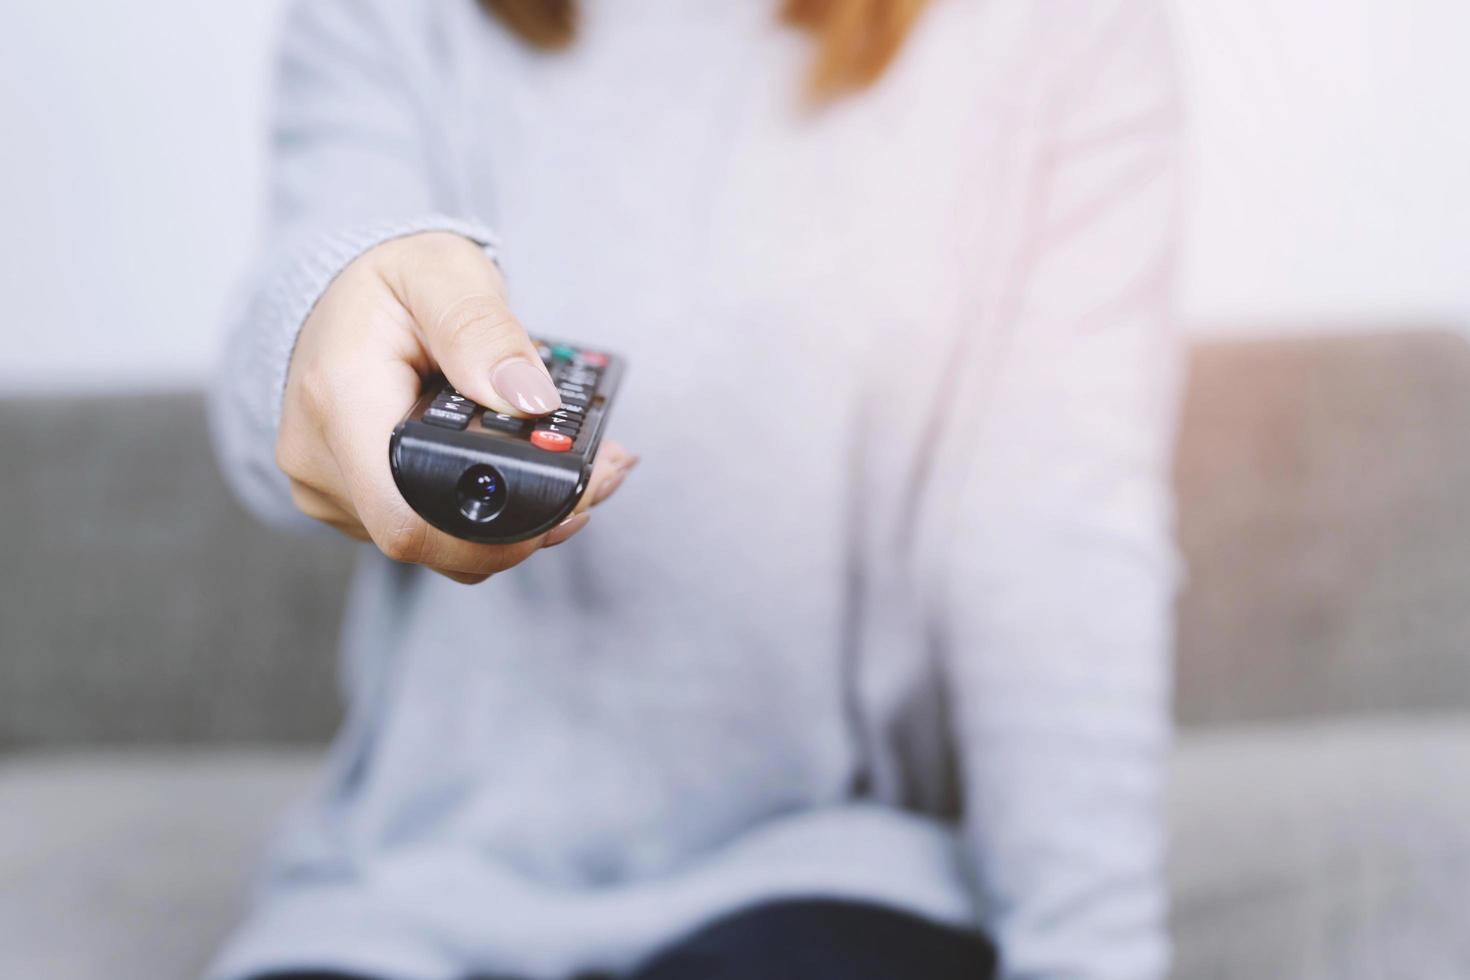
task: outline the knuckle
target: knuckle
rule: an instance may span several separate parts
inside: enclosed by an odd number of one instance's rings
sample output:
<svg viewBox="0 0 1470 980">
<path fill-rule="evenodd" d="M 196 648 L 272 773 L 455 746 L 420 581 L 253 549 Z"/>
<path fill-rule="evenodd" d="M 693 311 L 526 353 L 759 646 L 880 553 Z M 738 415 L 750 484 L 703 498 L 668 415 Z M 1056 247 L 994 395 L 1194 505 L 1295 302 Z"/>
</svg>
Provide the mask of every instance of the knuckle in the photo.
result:
<svg viewBox="0 0 1470 980">
<path fill-rule="evenodd" d="M 435 331 L 452 348 L 479 347 L 500 343 L 507 347 L 517 343 L 520 327 L 515 318 L 498 298 L 487 294 L 478 294 L 465 297 L 453 303 L 441 313 Z"/>
<path fill-rule="evenodd" d="M 542 541 L 539 537 L 527 541 L 501 546 L 490 559 L 477 570 L 489 574 L 497 574 L 515 567 L 542 548 Z"/>
<path fill-rule="evenodd" d="M 277 468 L 293 481 L 291 489 L 293 502 L 296 498 L 297 488 L 295 482 L 303 477 L 300 454 L 295 451 L 295 441 L 293 436 L 283 427 L 277 437 L 274 447 L 274 462 Z"/>
<path fill-rule="evenodd" d="M 300 484 L 293 479 L 289 487 L 290 498 L 293 504 L 298 510 L 311 516 L 310 511 L 312 507 L 312 502 L 309 495 Z"/>
<path fill-rule="evenodd" d="M 324 364 L 318 363 L 305 368 L 297 379 L 296 392 L 303 406 L 311 417 L 318 419 L 329 417 L 333 412 L 336 404 L 339 385 L 334 372 Z"/>
<path fill-rule="evenodd" d="M 293 479 L 290 485 L 290 497 L 294 506 L 304 515 L 313 519 L 324 521 L 328 519 L 331 515 L 318 496 L 304 485 Z"/>
<path fill-rule="evenodd" d="M 458 543 L 433 557 L 433 563 L 456 570 L 459 575 L 472 577 L 480 581 L 505 571 L 518 564 L 539 548 L 534 541 L 508 545 L 471 545 L 467 543 Z"/>
<path fill-rule="evenodd" d="M 373 536 L 375 542 L 385 556 L 396 562 L 412 564 L 420 563 L 425 556 L 428 526 L 416 518 L 399 517 L 386 530 Z"/>
<path fill-rule="evenodd" d="M 340 517 L 322 519 L 343 534 L 355 540 L 367 542 L 371 540 L 368 534 L 361 526 L 351 519 Z"/>
</svg>

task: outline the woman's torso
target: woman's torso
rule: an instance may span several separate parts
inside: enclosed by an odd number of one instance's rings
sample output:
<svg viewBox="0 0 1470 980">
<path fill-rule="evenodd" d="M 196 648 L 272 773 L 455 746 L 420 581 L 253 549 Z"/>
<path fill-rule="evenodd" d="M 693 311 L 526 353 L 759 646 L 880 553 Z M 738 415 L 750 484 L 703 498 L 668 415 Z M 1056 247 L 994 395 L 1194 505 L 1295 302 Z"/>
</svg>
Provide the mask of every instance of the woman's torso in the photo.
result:
<svg viewBox="0 0 1470 980">
<path fill-rule="evenodd" d="M 466 2 L 445 6 L 446 104 L 434 167 L 445 210 L 484 216 L 500 234 L 513 307 L 531 332 L 620 351 L 631 363 L 610 431 L 644 459 L 625 487 L 576 540 L 474 589 L 371 559 L 356 595 L 348 651 L 354 718 L 340 744 L 333 817 L 355 850 L 457 840 L 535 880 L 571 886 L 646 878 L 691 860 L 782 814 L 842 804 L 861 789 L 892 731 L 939 724 L 923 714 L 932 679 L 926 659 L 919 518 L 936 491 L 934 458 L 954 424 L 954 363 L 984 341 L 967 334 L 994 278 L 982 260 L 1006 249 L 1008 178 L 1025 149 L 1006 142 L 1019 94 L 1001 83 L 1021 63 L 976 62 L 972 37 L 1001 25 L 984 5 L 936 4 L 891 72 L 872 93 L 815 109 L 800 97 L 809 48 L 761 3 L 589 5 L 579 45 L 553 57 L 521 48 Z M 920 788 L 886 791 L 892 802 L 938 805 L 951 791 L 940 759 L 907 759 Z"/>
</svg>

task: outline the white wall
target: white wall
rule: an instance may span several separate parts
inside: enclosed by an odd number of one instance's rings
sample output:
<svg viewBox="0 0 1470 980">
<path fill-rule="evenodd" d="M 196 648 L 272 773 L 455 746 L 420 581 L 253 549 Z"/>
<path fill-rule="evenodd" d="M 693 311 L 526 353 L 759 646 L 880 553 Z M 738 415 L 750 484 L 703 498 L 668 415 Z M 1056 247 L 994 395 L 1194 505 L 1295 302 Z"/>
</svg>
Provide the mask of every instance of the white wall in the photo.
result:
<svg viewBox="0 0 1470 980">
<path fill-rule="evenodd" d="M 168 0 L 116 5 L 93 0 L 6 0 L 0 17 L 0 391 L 49 388 L 107 390 L 195 383 L 202 377 L 215 348 L 220 313 L 250 252 L 260 205 L 261 147 L 271 31 L 281 0 Z M 1187 85 L 1194 99 L 1195 189 L 1184 293 L 1186 312 L 1204 329 L 1279 323 L 1470 322 L 1470 66 L 1459 50 L 1470 35 L 1470 4 L 1463 0 L 1179 0 Z"/>
<path fill-rule="evenodd" d="M 0 5 L 0 376 L 0 391 L 54 386 L 106 390 L 197 382 L 212 359 L 221 312 L 248 256 L 257 225 L 270 42 L 279 0 L 151 0 L 139 3 L 111 3 L 100 0 L 5 0 Z"/>
<path fill-rule="evenodd" d="M 1274 322 L 1383 324 L 1414 321 L 1470 325 L 1470 63 L 1465 56 L 1470 37 L 1470 4 L 1463 0 L 1181 0 L 1178 20 L 1194 120 L 1194 189 L 1184 295 L 1187 312 L 1208 327 Z"/>
</svg>

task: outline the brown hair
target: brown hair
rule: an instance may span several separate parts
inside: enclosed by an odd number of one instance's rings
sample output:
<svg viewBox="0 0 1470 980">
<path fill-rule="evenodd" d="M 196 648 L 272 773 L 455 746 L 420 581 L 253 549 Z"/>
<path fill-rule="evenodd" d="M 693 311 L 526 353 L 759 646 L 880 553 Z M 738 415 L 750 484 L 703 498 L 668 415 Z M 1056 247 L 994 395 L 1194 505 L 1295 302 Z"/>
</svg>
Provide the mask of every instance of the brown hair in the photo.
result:
<svg viewBox="0 0 1470 980">
<path fill-rule="evenodd" d="M 783 0 L 781 19 L 812 33 L 818 47 L 809 80 L 811 93 L 822 98 L 865 87 L 877 79 L 893 59 L 927 0 Z M 567 46 L 576 36 L 577 0 L 481 0 L 482 4 L 523 40 L 541 49 L 554 50 Z"/>
</svg>

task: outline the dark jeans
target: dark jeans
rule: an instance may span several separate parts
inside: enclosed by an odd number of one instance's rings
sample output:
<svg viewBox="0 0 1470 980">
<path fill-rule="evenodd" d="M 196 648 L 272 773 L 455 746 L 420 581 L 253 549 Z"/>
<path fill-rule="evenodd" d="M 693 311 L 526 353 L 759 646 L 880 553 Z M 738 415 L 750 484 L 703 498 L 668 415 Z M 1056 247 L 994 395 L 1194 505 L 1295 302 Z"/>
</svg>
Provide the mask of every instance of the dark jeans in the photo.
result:
<svg viewBox="0 0 1470 980">
<path fill-rule="evenodd" d="M 870 904 L 835 900 L 809 899 L 762 904 L 712 922 L 670 946 L 624 980 L 988 980 L 994 976 L 995 954 L 989 943 L 978 933 L 939 925 L 907 913 Z M 258 980 L 389 980 L 310 972 L 271 975 Z M 611 978 L 584 976 L 576 980 L 607 980 Z"/>
</svg>

